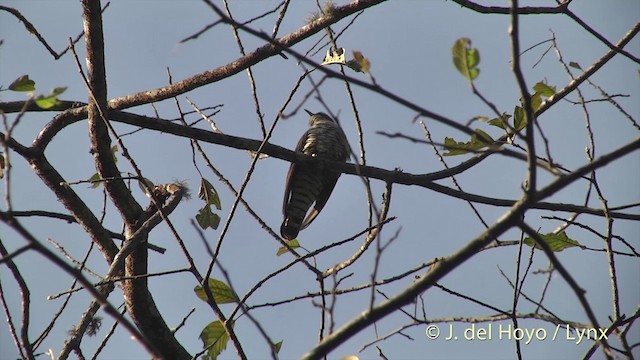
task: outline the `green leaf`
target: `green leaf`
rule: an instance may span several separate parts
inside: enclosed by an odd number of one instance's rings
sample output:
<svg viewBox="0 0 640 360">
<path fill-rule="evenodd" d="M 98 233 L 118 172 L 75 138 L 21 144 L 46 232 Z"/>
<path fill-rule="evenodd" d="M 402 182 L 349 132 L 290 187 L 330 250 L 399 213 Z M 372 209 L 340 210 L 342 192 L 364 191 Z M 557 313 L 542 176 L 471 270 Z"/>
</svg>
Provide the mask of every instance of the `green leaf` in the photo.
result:
<svg viewBox="0 0 640 360">
<path fill-rule="evenodd" d="M 487 133 L 479 129 L 474 129 L 475 134 L 471 138 L 470 142 L 458 142 L 451 138 L 447 137 L 444 142 L 444 148 L 448 151 L 443 154 L 445 156 L 453 156 L 465 154 L 470 152 L 474 152 L 483 148 L 487 147 L 491 145 L 495 142 Z"/>
<path fill-rule="evenodd" d="M 514 110 L 514 127 L 516 131 L 517 132 L 518 132 L 526 127 L 527 123 L 525 113 L 522 107 L 518 106 L 516 106 Z"/>
<path fill-rule="evenodd" d="M 211 211 L 210 205 L 206 205 L 200 209 L 197 215 L 195 216 L 198 223 L 203 230 L 208 228 L 217 229 L 219 225 L 220 221 L 220 217 L 216 214 Z"/>
<path fill-rule="evenodd" d="M 511 115 L 504 113 L 501 116 L 487 121 L 488 124 L 498 127 L 502 129 L 507 129 L 508 120 L 511 118 Z"/>
<path fill-rule="evenodd" d="M 91 186 L 92 189 L 98 188 L 102 183 L 102 179 L 98 173 L 97 172 L 91 176 L 88 180 L 92 185 Z"/>
<path fill-rule="evenodd" d="M 209 278 L 208 281 L 208 286 L 214 298 L 215 302 L 219 304 L 232 303 L 239 303 L 239 298 L 235 292 L 225 283 L 217 279 Z M 194 289 L 194 291 L 200 300 L 206 301 L 207 297 L 203 288 L 198 284 Z"/>
<path fill-rule="evenodd" d="M 482 147 L 490 145 L 494 143 L 495 142 L 490 135 L 483 131 L 479 129 L 474 129 L 475 133 L 477 133 L 472 136 L 472 142 L 474 142 L 474 140 L 477 140 L 477 143 L 483 145 Z"/>
<path fill-rule="evenodd" d="M 57 97 L 65 91 L 68 87 L 57 87 L 48 95 L 41 95 L 36 98 L 35 102 L 40 108 L 44 109 L 48 109 L 60 103 Z"/>
<path fill-rule="evenodd" d="M 463 76 L 472 81 L 478 77 L 480 70 L 476 67 L 479 65 L 480 59 L 479 51 L 475 48 L 471 48 L 471 40 L 468 38 L 459 38 L 454 44 L 452 48 L 452 59 L 455 67 Z"/>
<path fill-rule="evenodd" d="M 13 91 L 20 92 L 34 91 L 35 89 L 35 82 L 29 78 L 29 75 L 22 75 L 11 83 L 8 88 Z"/>
<path fill-rule="evenodd" d="M 539 82 L 532 88 L 536 91 L 535 92 L 545 97 L 550 97 L 556 94 L 556 88 L 548 85 L 543 82 Z"/>
<path fill-rule="evenodd" d="M 567 248 L 574 247 L 583 247 L 580 243 L 575 240 L 568 237 L 565 231 L 555 234 L 552 233 L 548 234 L 538 234 L 541 238 L 550 248 L 554 252 L 559 252 Z M 533 238 L 529 237 L 524 239 L 524 243 L 530 247 L 534 247 L 538 249 L 542 249 L 536 242 Z"/>
<path fill-rule="evenodd" d="M 453 156 L 465 154 L 470 152 L 466 149 L 471 142 L 464 143 L 466 142 L 458 142 L 453 139 L 449 137 L 445 137 L 444 144 L 444 148 L 448 151 L 443 154 L 445 156 Z"/>
<path fill-rule="evenodd" d="M 577 69 L 582 70 L 581 66 L 576 62 L 571 61 L 570 63 L 569 61 L 569 66 Z"/>
<path fill-rule="evenodd" d="M 541 106 L 544 99 L 542 98 L 548 98 L 555 95 L 556 91 L 555 87 L 549 86 L 543 82 L 539 82 L 534 85 L 533 90 L 535 91 L 531 99 L 531 103 L 533 111 L 537 111 Z"/>
<path fill-rule="evenodd" d="M 531 97 L 531 107 L 534 112 L 538 110 L 540 107 L 542 103 L 542 97 L 540 93 L 536 92 Z"/>
<path fill-rule="evenodd" d="M 292 248 L 295 249 L 300 247 L 300 244 L 298 240 L 296 239 L 292 239 L 290 240 L 286 240 L 287 244 Z M 276 254 L 278 256 L 279 256 L 288 252 L 290 250 L 289 249 L 283 246 L 279 248 Z"/>
<path fill-rule="evenodd" d="M 370 60 L 362 55 L 361 51 L 353 51 L 353 59 L 349 61 L 345 64 L 355 71 L 369 74 L 371 65 Z"/>
<path fill-rule="evenodd" d="M 223 324 L 218 320 L 208 324 L 202 331 L 199 338 L 203 341 L 203 347 L 208 350 L 202 359 L 207 359 L 216 360 L 220 353 L 225 350 L 229 340 L 229 336 L 226 331 Z M 233 327 L 233 321 L 230 326 Z"/>
<path fill-rule="evenodd" d="M 199 198 L 205 201 L 207 205 L 215 205 L 218 210 L 221 210 L 221 202 L 219 196 L 217 192 L 211 183 L 207 179 L 202 178 L 200 188 L 198 194 Z"/>
<path fill-rule="evenodd" d="M 280 352 L 283 342 L 283 340 L 280 341 L 276 343 L 272 344 L 272 348 L 273 348 L 276 354 Z"/>
</svg>

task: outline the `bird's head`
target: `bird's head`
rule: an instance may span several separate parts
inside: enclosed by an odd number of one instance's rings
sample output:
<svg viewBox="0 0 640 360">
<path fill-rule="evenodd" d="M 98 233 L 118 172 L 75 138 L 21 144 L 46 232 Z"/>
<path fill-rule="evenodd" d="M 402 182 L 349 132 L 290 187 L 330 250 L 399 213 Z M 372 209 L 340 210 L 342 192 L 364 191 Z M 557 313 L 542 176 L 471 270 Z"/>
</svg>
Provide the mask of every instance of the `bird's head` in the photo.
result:
<svg viewBox="0 0 640 360">
<path fill-rule="evenodd" d="M 309 124 L 311 126 L 313 126 L 321 122 L 329 122 L 335 124 L 335 121 L 328 115 L 322 112 L 317 113 L 313 113 L 308 110 L 304 110 L 310 115 Z"/>
</svg>

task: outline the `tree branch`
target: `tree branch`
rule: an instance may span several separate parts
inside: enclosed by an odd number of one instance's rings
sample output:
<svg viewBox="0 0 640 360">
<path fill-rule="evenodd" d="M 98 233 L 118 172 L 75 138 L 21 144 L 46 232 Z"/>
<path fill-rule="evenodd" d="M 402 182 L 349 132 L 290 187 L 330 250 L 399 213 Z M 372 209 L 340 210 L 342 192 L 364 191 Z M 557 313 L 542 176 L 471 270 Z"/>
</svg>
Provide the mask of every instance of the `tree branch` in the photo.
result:
<svg viewBox="0 0 640 360">
<path fill-rule="evenodd" d="M 89 131 L 93 154 L 98 172 L 105 181 L 104 185 L 108 194 L 124 220 L 126 241 L 121 253 L 127 250 L 132 251 L 131 256 L 124 255 L 114 259 L 110 271 L 121 272 L 117 259 L 126 261 L 125 276 L 133 276 L 147 273 L 148 247 L 135 244 L 147 240 L 148 229 L 142 227 L 144 221 L 142 208 L 133 197 L 129 189 L 120 177 L 120 172 L 115 163 L 111 150 L 110 131 L 117 137 L 107 118 L 107 91 L 101 11 L 99 2 L 92 0 L 82 0 L 86 44 L 89 99 L 88 112 Z M 163 319 L 148 289 L 146 278 L 123 281 L 123 287 L 128 313 L 142 332 L 165 359 L 191 359 L 190 355 L 175 338 Z M 141 178 L 141 173 L 133 161 L 128 155 L 123 144 L 119 141 L 123 153 Z M 161 210 L 156 197 L 152 195 L 151 211 Z"/>
<path fill-rule="evenodd" d="M 640 147 L 640 138 L 633 142 L 614 151 L 607 156 L 603 156 L 577 170 L 572 174 L 559 178 L 546 187 L 536 192 L 532 199 L 525 195 L 506 213 L 494 224 L 453 254 L 441 259 L 432 266 L 423 277 L 417 280 L 410 286 L 386 301 L 364 312 L 347 323 L 341 328 L 327 337 L 302 357 L 304 359 L 317 359 L 321 358 L 354 335 L 374 323 L 400 308 L 410 303 L 419 295 L 428 289 L 445 276 L 477 253 L 491 242 L 509 229 L 520 224 L 523 215 L 535 202 L 552 195 L 580 177 L 596 169 L 606 165 L 613 159 L 630 152 Z"/>
<path fill-rule="evenodd" d="M 540 7 L 530 6 L 518 7 L 517 14 L 522 15 L 553 14 L 562 14 L 567 16 L 576 22 L 584 29 L 612 50 L 623 55 L 636 63 L 640 63 L 639 59 L 623 49 L 621 46 L 615 45 L 610 42 L 603 36 L 582 20 L 569 9 L 570 1 L 559 1 L 557 7 Z M 484 6 L 468 0 L 452 0 L 461 6 L 479 13 L 488 14 L 501 14 L 506 15 L 510 14 L 512 7 L 488 6 Z"/>
</svg>

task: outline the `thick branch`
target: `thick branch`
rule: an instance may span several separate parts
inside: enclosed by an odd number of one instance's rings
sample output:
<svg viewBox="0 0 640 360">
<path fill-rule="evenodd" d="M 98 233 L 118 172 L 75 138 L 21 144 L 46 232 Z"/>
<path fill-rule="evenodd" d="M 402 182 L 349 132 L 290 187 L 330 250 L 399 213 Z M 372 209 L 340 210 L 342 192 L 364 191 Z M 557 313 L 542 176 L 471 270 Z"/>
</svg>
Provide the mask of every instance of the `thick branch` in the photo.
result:
<svg viewBox="0 0 640 360">
<path fill-rule="evenodd" d="M 122 215 L 129 232 L 140 214 L 142 209 L 132 196 L 124 181 L 120 179 L 120 172 L 115 163 L 111 149 L 111 140 L 109 134 L 106 115 L 107 103 L 107 90 L 101 10 L 99 2 L 88 0 L 83 0 L 84 20 L 84 27 L 86 46 L 87 79 L 89 88 L 88 115 L 89 132 L 91 143 L 91 150 L 94 156 L 97 171 L 103 179 L 107 179 L 104 184 L 111 199 Z"/>
<path fill-rule="evenodd" d="M 272 56 L 277 55 L 281 52 L 281 48 L 288 48 L 317 33 L 329 26 L 357 12 L 385 1 L 386 0 L 359 0 L 339 7 L 335 7 L 331 13 L 324 16 L 320 19 L 304 26 L 297 30 L 277 40 L 279 46 L 267 44 L 242 57 L 235 61 L 215 69 L 194 76 L 162 88 L 146 91 L 115 99 L 109 102 L 109 108 L 114 109 L 122 109 L 171 98 L 197 88 L 223 79 L 234 75 Z"/>
<path fill-rule="evenodd" d="M 104 228 L 98 219 L 84 202 L 71 187 L 67 186 L 65 180 L 48 161 L 43 154 L 36 153 L 25 148 L 20 149 L 12 146 L 11 148 L 15 150 L 27 160 L 36 173 L 47 187 L 55 194 L 57 198 L 72 215 L 97 246 L 108 263 L 110 264 L 118 250 L 112 239 L 112 234 Z"/>
<path fill-rule="evenodd" d="M 135 237 L 136 230 L 140 228 L 142 209 L 133 197 L 125 182 L 119 178 L 120 172 L 116 165 L 111 152 L 110 125 L 107 118 L 107 91 L 101 11 L 99 2 L 94 0 L 83 0 L 84 19 L 86 44 L 89 97 L 88 120 L 92 150 L 98 172 L 105 181 L 104 185 L 111 199 L 123 217 L 128 241 L 138 238 L 146 242 L 146 231 Z M 190 355 L 175 338 L 163 319 L 148 289 L 146 278 L 135 280 L 128 280 L 123 283 L 123 289 L 128 312 L 143 334 L 165 359 L 191 359 Z M 138 245 L 134 253 L 127 257 L 125 275 L 139 275 L 147 273 L 148 250 L 146 246 Z"/>
<path fill-rule="evenodd" d="M 141 222 L 148 217 L 137 229 L 126 241 L 111 267 L 109 275 L 119 273 L 118 269 L 125 263 L 125 276 L 130 278 L 122 282 L 122 288 L 124 293 L 127 310 L 135 324 L 147 338 L 159 351 L 167 359 L 191 359 L 191 355 L 187 351 L 176 339 L 173 333 L 168 327 L 156 305 L 154 300 L 148 289 L 148 277 L 134 278 L 139 275 L 146 275 L 148 271 L 148 248 L 146 244 L 148 233 L 176 208 L 187 189 L 176 186 L 177 190 L 167 204 L 159 212 L 152 202 L 145 213 L 153 216 L 143 216 Z M 165 192 L 162 196 L 168 196 Z"/>
</svg>

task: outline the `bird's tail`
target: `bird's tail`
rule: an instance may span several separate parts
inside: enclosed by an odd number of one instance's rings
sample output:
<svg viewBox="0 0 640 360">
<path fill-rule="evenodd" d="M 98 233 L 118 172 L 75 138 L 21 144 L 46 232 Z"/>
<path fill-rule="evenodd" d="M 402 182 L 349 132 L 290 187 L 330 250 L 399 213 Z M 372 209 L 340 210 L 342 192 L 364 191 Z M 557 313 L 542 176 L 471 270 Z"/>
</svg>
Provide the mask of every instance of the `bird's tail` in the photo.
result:
<svg viewBox="0 0 640 360">
<path fill-rule="evenodd" d="M 291 240 L 296 238 L 300 230 L 300 223 L 296 223 L 291 219 L 288 217 L 286 218 L 285 218 L 282 224 L 280 229 L 280 233 L 283 238 L 287 240 Z"/>
</svg>

